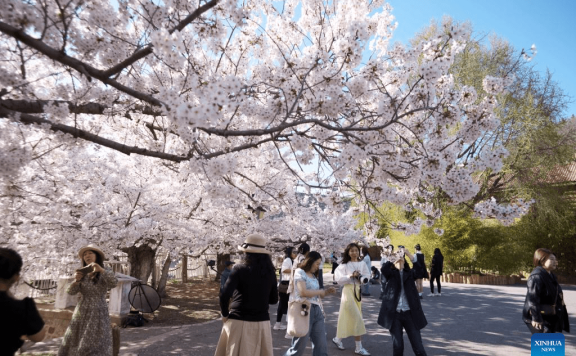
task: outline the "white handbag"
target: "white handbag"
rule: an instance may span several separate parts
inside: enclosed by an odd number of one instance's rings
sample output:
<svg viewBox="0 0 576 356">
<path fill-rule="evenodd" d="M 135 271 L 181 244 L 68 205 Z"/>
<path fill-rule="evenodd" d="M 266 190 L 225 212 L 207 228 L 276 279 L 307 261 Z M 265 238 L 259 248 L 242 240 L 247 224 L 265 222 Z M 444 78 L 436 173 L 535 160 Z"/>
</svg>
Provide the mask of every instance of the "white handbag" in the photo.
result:
<svg viewBox="0 0 576 356">
<path fill-rule="evenodd" d="M 288 303 L 287 324 L 287 334 L 294 337 L 302 337 L 308 334 L 309 330 L 310 317 L 311 307 L 311 303 L 307 300 L 301 300 L 299 301 L 293 301 Z"/>
</svg>

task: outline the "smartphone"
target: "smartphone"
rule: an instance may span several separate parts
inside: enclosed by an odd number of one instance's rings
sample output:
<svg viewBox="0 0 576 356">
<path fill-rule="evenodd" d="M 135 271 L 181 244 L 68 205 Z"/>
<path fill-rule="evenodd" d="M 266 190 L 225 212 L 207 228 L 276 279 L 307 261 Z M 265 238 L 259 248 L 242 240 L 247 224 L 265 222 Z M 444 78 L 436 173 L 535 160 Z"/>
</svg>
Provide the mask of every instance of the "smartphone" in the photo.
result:
<svg viewBox="0 0 576 356">
<path fill-rule="evenodd" d="M 76 272 L 79 272 L 86 275 L 87 274 L 93 272 L 94 268 L 93 266 L 85 266 L 85 267 L 77 269 L 76 268 Z"/>
</svg>

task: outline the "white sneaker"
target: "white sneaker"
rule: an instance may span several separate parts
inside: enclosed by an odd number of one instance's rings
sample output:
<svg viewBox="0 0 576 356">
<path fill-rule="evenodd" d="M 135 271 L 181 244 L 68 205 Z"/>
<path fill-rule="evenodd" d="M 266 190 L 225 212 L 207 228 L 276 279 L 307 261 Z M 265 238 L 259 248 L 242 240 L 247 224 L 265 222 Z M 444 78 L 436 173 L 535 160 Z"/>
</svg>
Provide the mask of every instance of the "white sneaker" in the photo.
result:
<svg viewBox="0 0 576 356">
<path fill-rule="evenodd" d="M 362 348 L 358 350 L 355 350 L 355 353 L 360 355 L 369 356 L 371 355 L 366 349 Z"/>
<path fill-rule="evenodd" d="M 335 338 L 332 339 L 332 341 L 336 346 L 338 349 L 343 350 L 345 349 L 341 340 L 337 340 L 336 336 Z"/>
<path fill-rule="evenodd" d="M 293 337 L 287 333 L 286 333 L 284 337 L 286 338 L 284 339 L 288 339 L 291 340 Z"/>
<path fill-rule="evenodd" d="M 430 297 L 434 297 L 436 294 L 431 293 L 426 296 Z"/>
<path fill-rule="evenodd" d="M 287 328 L 287 322 L 282 322 L 280 326 L 280 330 L 286 330 Z"/>
<path fill-rule="evenodd" d="M 282 324 L 280 322 L 276 322 L 273 327 L 273 330 L 282 330 Z"/>
<path fill-rule="evenodd" d="M 439 297 L 441 296 L 441 293 L 437 293 L 436 296 Z"/>
</svg>

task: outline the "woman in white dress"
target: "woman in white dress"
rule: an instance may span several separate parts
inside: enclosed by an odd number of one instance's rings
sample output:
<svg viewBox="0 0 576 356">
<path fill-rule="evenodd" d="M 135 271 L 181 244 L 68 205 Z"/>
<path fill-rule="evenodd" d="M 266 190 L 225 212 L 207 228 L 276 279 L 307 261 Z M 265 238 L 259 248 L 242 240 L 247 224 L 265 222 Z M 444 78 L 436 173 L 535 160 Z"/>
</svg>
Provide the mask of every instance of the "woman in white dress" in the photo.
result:
<svg viewBox="0 0 576 356">
<path fill-rule="evenodd" d="M 370 273 L 365 262 L 360 259 L 360 247 L 355 243 L 351 243 L 346 247 L 342 262 L 335 271 L 336 280 L 338 284 L 343 286 L 341 301 L 338 320 L 336 337 L 332 340 L 340 350 L 344 350 L 342 339 L 350 336 L 354 336 L 356 346 L 355 353 L 361 355 L 371 355 L 368 351 L 362 347 L 361 340 L 361 336 L 367 333 L 362 319 L 361 300 L 361 285 L 369 282 Z"/>
</svg>

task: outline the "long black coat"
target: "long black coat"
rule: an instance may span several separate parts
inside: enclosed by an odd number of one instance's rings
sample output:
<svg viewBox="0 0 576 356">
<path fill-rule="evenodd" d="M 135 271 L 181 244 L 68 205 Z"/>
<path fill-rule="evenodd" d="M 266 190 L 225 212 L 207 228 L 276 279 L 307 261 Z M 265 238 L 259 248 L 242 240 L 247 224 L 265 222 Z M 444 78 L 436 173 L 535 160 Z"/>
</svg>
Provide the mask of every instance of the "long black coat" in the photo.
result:
<svg viewBox="0 0 576 356">
<path fill-rule="evenodd" d="M 419 330 L 425 327 L 427 323 L 420 301 L 418 292 L 415 285 L 413 271 L 406 262 L 403 274 L 403 281 L 400 280 L 400 273 L 391 262 L 386 262 L 382 268 L 382 274 L 386 280 L 384 287 L 384 294 L 378 318 L 378 324 L 386 329 L 390 329 L 394 320 L 397 306 L 400 298 L 401 290 L 400 282 L 404 284 L 404 289 L 415 327 Z"/>
<path fill-rule="evenodd" d="M 533 321 L 544 323 L 544 326 L 554 332 L 570 331 L 569 325 L 568 314 L 566 307 L 563 303 L 563 294 L 562 289 L 553 273 L 548 273 L 543 267 L 539 266 L 533 270 L 528 279 L 527 284 L 527 293 L 523 310 L 522 315 L 524 322 L 529 323 Z M 551 305 L 556 304 L 556 315 L 552 315 L 548 316 L 541 314 L 541 305 Z"/>
<path fill-rule="evenodd" d="M 432 259 L 430 274 L 432 276 L 437 276 L 442 275 L 443 271 L 443 256 L 439 254 L 435 254 Z"/>
</svg>

